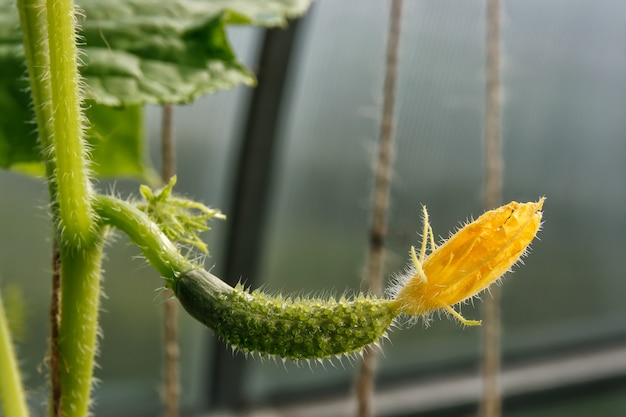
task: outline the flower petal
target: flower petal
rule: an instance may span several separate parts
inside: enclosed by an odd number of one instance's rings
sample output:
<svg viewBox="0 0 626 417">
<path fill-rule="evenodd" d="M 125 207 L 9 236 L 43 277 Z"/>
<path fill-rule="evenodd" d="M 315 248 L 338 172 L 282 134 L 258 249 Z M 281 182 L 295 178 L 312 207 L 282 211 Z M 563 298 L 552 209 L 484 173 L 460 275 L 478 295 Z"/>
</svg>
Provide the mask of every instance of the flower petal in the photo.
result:
<svg viewBox="0 0 626 417">
<path fill-rule="evenodd" d="M 423 262 L 421 266 L 424 276 L 417 273 L 408 280 L 396 297 L 402 311 L 408 314 L 417 315 L 456 304 L 474 296 L 497 280 L 515 264 L 524 253 L 540 228 L 542 214 L 541 210 L 545 197 L 536 202 L 522 203 L 514 202 L 487 212 L 461 229 L 442 245 L 436 248 Z"/>
</svg>

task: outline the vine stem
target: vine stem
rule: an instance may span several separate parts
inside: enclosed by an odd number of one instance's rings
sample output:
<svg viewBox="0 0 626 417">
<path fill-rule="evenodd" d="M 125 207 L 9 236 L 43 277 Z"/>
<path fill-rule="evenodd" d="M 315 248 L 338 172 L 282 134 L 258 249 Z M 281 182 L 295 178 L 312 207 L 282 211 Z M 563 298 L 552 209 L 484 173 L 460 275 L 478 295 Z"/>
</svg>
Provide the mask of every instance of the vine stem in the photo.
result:
<svg viewBox="0 0 626 417">
<path fill-rule="evenodd" d="M 98 309 L 100 292 L 100 277 L 103 239 L 101 230 L 97 230 L 94 213 L 91 207 L 92 194 L 85 150 L 75 35 L 74 6 L 72 0 L 21 0 L 18 6 L 24 37 L 24 46 L 43 157 L 47 172 L 53 221 L 59 248 L 61 279 L 60 290 L 64 296 L 52 295 L 60 298 L 60 312 L 51 311 L 52 316 L 59 315 L 60 319 L 51 318 L 52 326 L 51 354 L 53 395 L 51 399 L 51 412 L 52 416 L 82 417 L 88 414 L 96 350 Z M 55 327 L 58 322 L 58 334 Z"/>
<path fill-rule="evenodd" d="M 47 20 L 45 0 L 17 0 L 16 4 L 18 11 L 22 30 L 24 53 L 29 77 L 31 94 L 37 127 L 40 151 L 44 162 L 51 205 L 51 212 L 53 224 L 58 224 L 58 205 L 55 175 L 54 150 L 50 125 L 46 122 L 52 118 L 50 83 L 44 81 L 49 73 L 49 65 Z M 50 379 L 51 387 L 50 410 L 52 417 L 60 417 L 60 406 L 61 394 L 59 368 L 58 335 L 60 320 L 60 263 L 61 263 L 57 236 L 53 240 L 53 247 L 52 251 L 53 267 L 50 314 Z"/>
<path fill-rule="evenodd" d="M 173 286 L 179 275 L 190 270 L 199 268 L 186 259 L 180 252 L 176 246 L 147 215 L 128 202 L 111 196 L 101 195 L 96 195 L 93 201 L 95 210 L 102 225 L 113 226 L 125 232 L 134 243 L 142 250 L 148 261 L 159 273 L 165 280 L 169 288 Z"/>
<path fill-rule="evenodd" d="M 88 415 L 90 397 L 97 346 L 101 266 L 104 240 L 102 235 L 96 240 L 91 242 L 88 248 L 77 251 L 73 247 L 66 245 L 60 246 L 61 266 L 61 313 L 59 329 L 58 347 L 60 364 L 61 415 L 65 417 L 83 417 Z"/>
<path fill-rule="evenodd" d="M 375 173 L 375 178 L 373 202 L 374 209 L 372 223 L 370 231 L 370 245 L 367 278 L 368 292 L 379 296 L 382 292 L 382 279 L 384 260 L 384 247 L 387 231 L 387 220 L 390 198 L 390 189 L 393 163 L 395 94 L 397 78 L 397 67 L 402 9 L 402 0 L 392 0 L 389 27 L 386 60 L 386 67 L 381 126 L 379 142 L 377 167 Z M 376 360 L 376 351 L 368 345 L 363 351 L 363 359 L 356 383 L 357 407 L 357 417 L 368 417 L 373 416 L 373 397 Z"/>
<path fill-rule="evenodd" d="M 2 298 L 0 295 L 0 368 L 2 371 L 0 373 L 0 410 L 3 410 L 5 415 L 9 417 L 28 417 L 29 415 L 24 390 L 10 333 L 6 315 L 3 305 Z"/>
<path fill-rule="evenodd" d="M 46 0 L 48 26 L 49 77 L 51 105 L 53 116 L 51 120 L 56 176 L 57 196 L 59 207 L 60 233 L 64 243 L 76 249 L 89 245 L 96 236 L 94 227 L 95 223 L 90 201 L 92 190 L 89 180 L 83 130 L 84 117 L 82 113 L 77 62 L 77 54 L 74 4 L 72 0 Z"/>
<path fill-rule="evenodd" d="M 65 417 L 83 417 L 88 415 L 97 345 L 101 266 L 103 250 L 103 231 L 96 228 L 96 218 L 91 206 L 93 192 L 89 181 L 88 162 L 85 150 L 84 133 L 79 82 L 74 4 L 72 0 L 46 0 L 49 64 L 49 78 L 40 79 L 35 82 L 49 82 L 52 116 L 50 122 L 55 165 L 56 196 L 51 196 L 53 204 L 58 204 L 58 217 L 55 224 L 60 251 L 61 267 L 61 303 L 58 336 L 60 398 L 60 414 Z"/>
</svg>

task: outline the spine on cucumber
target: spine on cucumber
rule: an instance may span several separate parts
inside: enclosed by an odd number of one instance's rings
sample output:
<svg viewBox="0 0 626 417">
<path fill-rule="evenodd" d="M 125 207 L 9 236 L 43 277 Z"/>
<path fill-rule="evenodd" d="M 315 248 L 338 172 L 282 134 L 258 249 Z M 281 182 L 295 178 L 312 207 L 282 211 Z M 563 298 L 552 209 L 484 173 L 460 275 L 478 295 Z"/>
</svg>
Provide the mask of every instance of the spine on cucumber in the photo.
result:
<svg viewBox="0 0 626 417">
<path fill-rule="evenodd" d="M 244 352 L 252 352 L 296 360 L 324 358 L 357 352 L 369 344 L 379 341 L 398 314 L 396 305 L 391 300 L 362 296 L 349 300 L 284 298 L 280 296 L 270 296 L 259 291 L 249 292 L 239 285 L 234 289 L 205 270 L 192 270 L 180 276 L 174 286 L 174 290 L 181 304 L 189 314 L 213 330 L 227 343 Z"/>
</svg>

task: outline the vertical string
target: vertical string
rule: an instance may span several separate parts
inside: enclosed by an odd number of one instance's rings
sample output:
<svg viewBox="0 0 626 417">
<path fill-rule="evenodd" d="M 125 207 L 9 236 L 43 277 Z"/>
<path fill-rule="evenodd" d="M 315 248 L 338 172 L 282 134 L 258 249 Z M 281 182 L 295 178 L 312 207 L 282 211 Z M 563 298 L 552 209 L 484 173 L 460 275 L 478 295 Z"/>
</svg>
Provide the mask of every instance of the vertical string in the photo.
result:
<svg viewBox="0 0 626 417">
<path fill-rule="evenodd" d="M 485 130 L 485 185 L 484 204 L 486 209 L 491 209 L 501 205 L 503 177 L 503 162 L 501 132 L 500 51 L 500 7 L 499 0 L 487 0 L 486 15 L 486 85 Z M 499 384 L 499 376 L 501 365 L 500 340 L 501 334 L 500 311 L 500 289 L 497 285 L 491 288 L 491 297 L 487 297 L 483 306 L 484 319 L 483 336 L 483 397 L 480 414 L 484 417 L 499 417 L 501 413 L 501 402 Z"/>
<path fill-rule="evenodd" d="M 369 253 L 367 269 L 367 281 L 368 291 L 372 294 L 380 295 L 382 291 L 382 277 L 384 261 L 384 246 L 387 233 L 387 217 L 390 199 L 390 189 L 393 161 L 394 137 L 394 112 L 397 75 L 398 50 L 401 22 L 402 0 L 392 0 L 391 5 L 386 60 L 386 67 L 383 96 L 382 116 L 377 161 L 374 180 L 373 201 L 373 215 L 369 238 Z M 356 382 L 357 407 L 357 417 L 373 417 L 373 397 L 376 362 L 376 352 L 370 345 L 364 349 L 362 362 Z"/>
<path fill-rule="evenodd" d="M 174 174 L 175 170 L 175 156 L 173 130 L 173 106 L 170 102 L 162 105 L 162 139 L 161 143 L 162 163 L 161 175 L 163 183 L 166 185 Z"/>
<path fill-rule="evenodd" d="M 167 298 L 164 304 L 164 349 L 165 353 L 164 364 L 164 393 L 165 417 L 179 417 L 179 398 L 180 394 L 179 371 L 178 319 L 178 307 L 169 290 Z M 164 184 L 168 183 L 175 171 L 175 159 L 173 129 L 173 104 L 167 103 L 162 106 L 162 142 L 161 140 L 162 168 L 161 176 Z"/>
</svg>

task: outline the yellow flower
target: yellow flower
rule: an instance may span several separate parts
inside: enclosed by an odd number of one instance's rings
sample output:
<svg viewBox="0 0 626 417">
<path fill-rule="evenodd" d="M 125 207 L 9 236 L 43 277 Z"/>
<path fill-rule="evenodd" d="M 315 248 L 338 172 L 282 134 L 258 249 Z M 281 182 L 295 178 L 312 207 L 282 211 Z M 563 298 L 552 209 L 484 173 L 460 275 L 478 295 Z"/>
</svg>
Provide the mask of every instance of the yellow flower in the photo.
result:
<svg viewBox="0 0 626 417">
<path fill-rule="evenodd" d="M 402 287 L 398 289 L 394 302 L 400 312 L 415 316 L 423 315 L 438 309 L 443 309 L 450 313 L 465 325 L 479 325 L 481 321 L 467 320 L 451 306 L 473 297 L 496 281 L 516 263 L 524 253 L 540 228 L 544 198 L 536 202 L 522 203 L 514 202 L 487 212 L 461 229 L 439 247 L 435 246 L 433 232 L 428 220 L 428 215 L 424 207 L 424 225 L 422 245 L 418 256 L 413 246 L 410 251 L 413 266 Z M 426 257 L 427 246 L 431 247 L 431 253 Z"/>
</svg>

